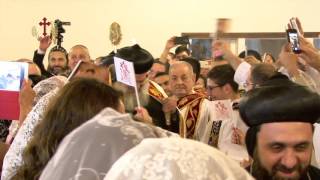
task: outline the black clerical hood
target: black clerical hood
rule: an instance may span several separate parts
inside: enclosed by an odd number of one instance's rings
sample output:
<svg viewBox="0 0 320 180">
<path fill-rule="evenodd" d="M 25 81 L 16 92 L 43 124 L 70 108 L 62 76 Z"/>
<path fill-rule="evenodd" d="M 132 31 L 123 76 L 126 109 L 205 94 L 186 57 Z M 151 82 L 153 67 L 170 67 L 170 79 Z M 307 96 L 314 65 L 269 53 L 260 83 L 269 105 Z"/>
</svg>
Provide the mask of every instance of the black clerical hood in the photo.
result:
<svg viewBox="0 0 320 180">
<path fill-rule="evenodd" d="M 137 44 L 134 44 L 136 45 L 120 48 L 122 49 L 119 49 L 115 55 L 115 56 L 131 62 L 133 62 L 136 75 L 137 74 L 142 74 L 148 71 L 149 71 L 153 64 L 154 60 L 153 56 L 146 50 L 142 48 Z"/>
<path fill-rule="evenodd" d="M 113 59 L 115 55 L 114 51 L 110 52 L 107 56 L 103 56 L 99 64 L 97 65 L 102 66 L 108 66 L 112 64 L 114 64 L 114 59 Z"/>
<path fill-rule="evenodd" d="M 65 55 L 67 58 L 68 54 L 66 50 L 66 49 L 61 46 L 55 45 L 57 46 L 55 46 L 50 49 L 50 53 L 49 54 L 52 52 L 59 51 L 65 54 Z"/>
<path fill-rule="evenodd" d="M 297 84 L 293 82 L 286 78 L 276 78 L 268 81 L 261 85 L 261 87 L 249 91 L 247 95 L 240 101 L 239 109 L 241 117 L 248 126 L 251 127 L 260 125 L 264 123 L 281 122 L 305 122 L 313 124 L 319 119 L 320 115 L 320 96 L 316 93 L 312 92 L 306 87 Z"/>
</svg>

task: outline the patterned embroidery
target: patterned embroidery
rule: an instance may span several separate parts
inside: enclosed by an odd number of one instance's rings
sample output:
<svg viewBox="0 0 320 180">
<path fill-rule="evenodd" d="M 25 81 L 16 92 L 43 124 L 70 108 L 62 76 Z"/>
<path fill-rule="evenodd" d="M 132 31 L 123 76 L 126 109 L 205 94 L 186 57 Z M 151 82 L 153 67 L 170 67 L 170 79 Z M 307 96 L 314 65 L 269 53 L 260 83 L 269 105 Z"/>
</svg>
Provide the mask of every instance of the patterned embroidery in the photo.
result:
<svg viewBox="0 0 320 180">
<path fill-rule="evenodd" d="M 9 128 L 12 121 L 10 120 L 0 120 L 0 140 L 1 142 L 5 142 L 6 140 L 6 138 L 9 133 Z"/>
<path fill-rule="evenodd" d="M 211 130 L 208 144 L 212 146 L 217 148 L 219 136 L 220 129 L 221 127 L 222 121 L 214 121 L 212 125 L 212 130 Z"/>
<path fill-rule="evenodd" d="M 205 98 L 200 94 L 190 94 L 180 99 L 177 103 L 179 109 L 183 108 L 184 107 L 190 103 L 191 103 L 196 100 L 200 98 Z"/>
<path fill-rule="evenodd" d="M 249 180 L 253 179 L 245 170 L 232 160 L 228 158 L 218 150 L 208 146 L 206 144 L 191 140 L 178 138 L 163 138 L 161 139 L 144 139 L 139 145 L 125 153 L 112 167 L 108 172 L 104 179 L 105 180 L 152 180 L 230 180 L 234 179 Z"/>
<path fill-rule="evenodd" d="M 238 102 L 234 102 L 232 105 L 233 110 L 239 110 L 239 103 Z"/>
<path fill-rule="evenodd" d="M 59 146 L 55 154 L 48 163 L 42 173 L 40 179 L 48 180 L 65 179 L 75 180 L 80 179 L 89 179 L 102 180 L 105 175 L 109 170 L 112 164 L 121 156 L 130 149 L 138 144 L 145 138 L 157 138 L 178 137 L 177 135 L 168 131 L 152 126 L 132 120 L 128 114 L 121 114 L 112 109 L 107 107 L 90 120 L 89 120 L 66 136 Z"/>
<path fill-rule="evenodd" d="M 184 97 L 178 101 L 178 107 L 181 108 L 187 106 L 187 113 L 185 118 L 180 121 L 180 134 L 182 137 L 189 138 L 193 139 L 194 137 L 195 129 L 197 125 L 198 120 L 200 116 L 200 108 L 204 98 L 202 95 L 196 94 L 191 94 Z"/>
</svg>

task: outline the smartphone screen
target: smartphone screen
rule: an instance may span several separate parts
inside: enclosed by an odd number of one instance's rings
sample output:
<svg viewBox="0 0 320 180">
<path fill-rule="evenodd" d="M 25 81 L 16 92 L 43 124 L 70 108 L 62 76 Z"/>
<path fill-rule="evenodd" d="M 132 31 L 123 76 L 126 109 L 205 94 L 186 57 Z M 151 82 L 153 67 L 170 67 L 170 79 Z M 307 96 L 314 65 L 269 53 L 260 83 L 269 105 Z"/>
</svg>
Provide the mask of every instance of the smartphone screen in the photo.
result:
<svg viewBox="0 0 320 180">
<path fill-rule="evenodd" d="M 293 52 L 297 54 L 301 52 L 300 45 L 299 47 L 299 42 L 297 30 L 293 29 L 288 29 L 287 32 L 288 37 L 288 41 L 290 42 L 292 49 Z"/>
<path fill-rule="evenodd" d="M 177 44 L 190 44 L 189 39 L 188 37 L 184 36 L 180 37 L 176 37 L 174 41 L 176 45 Z"/>
</svg>

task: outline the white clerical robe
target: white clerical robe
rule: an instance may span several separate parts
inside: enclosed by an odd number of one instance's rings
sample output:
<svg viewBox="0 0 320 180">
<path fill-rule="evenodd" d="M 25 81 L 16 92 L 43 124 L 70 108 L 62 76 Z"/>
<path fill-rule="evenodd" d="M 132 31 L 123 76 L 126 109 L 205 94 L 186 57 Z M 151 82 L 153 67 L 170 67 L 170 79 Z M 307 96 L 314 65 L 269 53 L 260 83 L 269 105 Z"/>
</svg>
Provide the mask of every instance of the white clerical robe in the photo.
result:
<svg viewBox="0 0 320 180">
<path fill-rule="evenodd" d="M 197 135 L 198 140 L 205 143 L 215 147 L 219 149 L 219 150 L 223 152 L 231 158 L 239 162 L 250 159 L 245 146 L 232 143 L 232 138 L 233 128 L 238 128 L 245 134 L 248 128 L 245 124 L 240 117 L 238 110 L 233 110 L 231 104 L 231 100 L 223 100 L 221 101 L 208 101 L 205 109 L 209 112 L 208 114 L 209 120 L 202 119 L 199 123 L 199 127 L 197 132 L 198 136 Z M 230 103 L 230 107 L 228 108 L 227 113 L 228 114 L 225 118 L 217 116 L 215 113 L 219 113 L 212 108 L 219 102 L 222 102 L 227 104 Z"/>
<path fill-rule="evenodd" d="M 233 159 L 239 162 L 250 159 L 246 148 L 245 145 L 240 145 L 232 143 L 232 141 L 233 127 L 238 128 L 245 134 L 248 129 L 248 128 L 245 124 L 240 117 L 238 110 L 234 110 L 233 113 L 233 119 L 227 120 L 222 121 L 221 127 L 219 133 L 218 145 L 218 149 L 223 152 L 228 156 Z"/>
</svg>

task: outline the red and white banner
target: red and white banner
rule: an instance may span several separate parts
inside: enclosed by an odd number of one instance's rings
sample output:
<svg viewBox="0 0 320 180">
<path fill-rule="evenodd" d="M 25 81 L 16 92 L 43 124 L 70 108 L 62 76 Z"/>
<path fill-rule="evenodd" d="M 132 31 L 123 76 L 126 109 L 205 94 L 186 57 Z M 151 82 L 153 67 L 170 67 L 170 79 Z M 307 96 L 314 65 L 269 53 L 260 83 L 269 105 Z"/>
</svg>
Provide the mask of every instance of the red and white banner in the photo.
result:
<svg viewBox="0 0 320 180">
<path fill-rule="evenodd" d="M 28 77 L 28 64 L 26 63 L 20 62 L 0 61 L 0 119 L 14 120 L 18 120 L 19 118 L 19 93 L 22 85 L 23 79 L 27 79 Z"/>
</svg>

